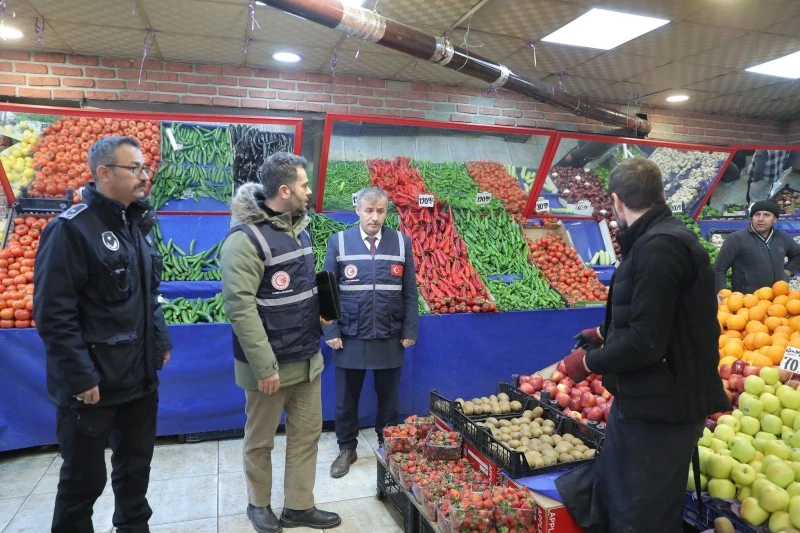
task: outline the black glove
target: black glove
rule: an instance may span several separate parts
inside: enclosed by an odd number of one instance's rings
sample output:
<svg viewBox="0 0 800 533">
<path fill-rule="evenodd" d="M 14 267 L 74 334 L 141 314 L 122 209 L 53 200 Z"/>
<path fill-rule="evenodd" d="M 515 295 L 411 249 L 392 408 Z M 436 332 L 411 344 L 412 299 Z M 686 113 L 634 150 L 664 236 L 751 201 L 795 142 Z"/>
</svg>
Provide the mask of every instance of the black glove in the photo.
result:
<svg viewBox="0 0 800 533">
<path fill-rule="evenodd" d="M 574 348 L 583 348 L 588 351 L 589 350 L 596 349 L 602 347 L 604 343 L 604 339 L 600 334 L 599 327 L 595 328 L 588 328 L 583 330 L 573 338 L 577 341 Z"/>
</svg>

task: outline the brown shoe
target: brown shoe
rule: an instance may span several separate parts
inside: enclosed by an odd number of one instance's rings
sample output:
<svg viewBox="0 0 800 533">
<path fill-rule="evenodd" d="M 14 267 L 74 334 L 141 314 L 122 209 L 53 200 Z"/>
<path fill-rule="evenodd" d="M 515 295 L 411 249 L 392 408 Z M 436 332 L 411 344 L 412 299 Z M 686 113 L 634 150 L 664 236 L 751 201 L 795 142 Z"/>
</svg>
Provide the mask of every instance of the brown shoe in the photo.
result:
<svg viewBox="0 0 800 533">
<path fill-rule="evenodd" d="M 331 466 L 330 472 L 331 478 L 340 478 L 346 475 L 349 471 L 350 465 L 356 462 L 357 458 L 357 454 L 355 449 L 344 449 L 346 450 L 341 450 L 338 456 Z"/>
</svg>

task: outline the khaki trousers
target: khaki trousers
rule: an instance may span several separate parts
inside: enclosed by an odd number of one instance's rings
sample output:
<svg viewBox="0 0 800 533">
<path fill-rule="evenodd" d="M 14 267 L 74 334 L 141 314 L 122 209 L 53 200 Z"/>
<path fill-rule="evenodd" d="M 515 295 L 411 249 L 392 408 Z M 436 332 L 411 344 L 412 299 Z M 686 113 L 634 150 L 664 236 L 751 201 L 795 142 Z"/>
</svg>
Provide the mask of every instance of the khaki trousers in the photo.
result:
<svg viewBox="0 0 800 533">
<path fill-rule="evenodd" d="M 286 447 L 284 485 L 284 508 L 295 510 L 306 510 L 315 506 L 313 491 L 315 480 L 318 446 L 322 425 L 321 398 L 321 378 L 317 377 L 314 381 L 295 384 L 281 389 L 271 396 L 257 391 L 245 390 L 247 419 L 243 444 L 244 471 L 247 485 L 249 503 L 258 507 L 271 506 L 272 478 L 272 453 L 275 435 L 283 411 L 285 410 Z"/>
</svg>

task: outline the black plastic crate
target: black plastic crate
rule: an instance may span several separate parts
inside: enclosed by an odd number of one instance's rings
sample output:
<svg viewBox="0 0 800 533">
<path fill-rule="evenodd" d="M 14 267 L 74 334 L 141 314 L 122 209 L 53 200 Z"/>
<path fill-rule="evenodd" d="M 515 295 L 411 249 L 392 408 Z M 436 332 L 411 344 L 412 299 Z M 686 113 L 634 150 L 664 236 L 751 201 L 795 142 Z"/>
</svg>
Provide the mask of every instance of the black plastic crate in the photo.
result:
<svg viewBox="0 0 800 533">
<path fill-rule="evenodd" d="M 404 533 L 416 533 L 419 523 L 419 514 L 411 499 L 413 496 L 400 485 L 395 480 L 382 460 L 377 460 L 377 495 L 378 499 L 386 498 L 398 512 L 402 516 Z"/>
<path fill-rule="evenodd" d="M 26 187 L 22 187 L 12 207 L 15 213 L 22 214 L 36 214 L 61 213 L 73 205 L 73 199 L 74 195 L 72 189 L 67 189 L 63 197 L 46 197 L 30 196 Z"/>
<path fill-rule="evenodd" d="M 544 408 L 550 408 L 539 402 L 536 398 L 523 392 L 519 389 L 507 383 L 499 383 L 497 392 L 492 394 L 498 395 L 504 393 L 508 395 L 510 401 L 519 401 L 522 405 L 522 411 L 500 414 L 491 414 L 483 413 L 480 415 L 465 415 L 472 420 L 483 421 L 490 417 L 506 417 L 512 415 L 516 417 L 520 416 L 525 410 L 532 409 L 540 405 Z M 456 402 L 451 402 L 451 411 L 455 409 Z"/>
<path fill-rule="evenodd" d="M 440 395 L 436 389 L 431 389 L 429 392 L 429 407 L 430 413 L 448 422 L 451 422 L 453 402 Z"/>
</svg>

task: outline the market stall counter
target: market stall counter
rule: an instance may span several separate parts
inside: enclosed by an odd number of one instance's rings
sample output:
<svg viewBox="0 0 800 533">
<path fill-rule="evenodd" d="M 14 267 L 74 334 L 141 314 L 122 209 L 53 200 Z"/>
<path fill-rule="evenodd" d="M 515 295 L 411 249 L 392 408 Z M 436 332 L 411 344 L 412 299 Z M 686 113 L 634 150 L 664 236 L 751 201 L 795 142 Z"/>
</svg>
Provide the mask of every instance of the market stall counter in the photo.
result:
<svg viewBox="0 0 800 533">
<path fill-rule="evenodd" d="M 477 394 L 485 390 L 486 384 L 502 381 L 521 368 L 543 368 L 569 352 L 574 332 L 601 322 L 604 310 L 600 308 L 562 310 L 421 316 L 419 342 L 407 350 L 401 383 L 401 415 L 428 411 L 428 389 L 437 388 L 445 395 Z M 244 423 L 244 394 L 234 383 L 230 324 L 170 325 L 174 345 L 172 361 L 161 373 L 158 435 L 181 435 L 243 428 Z M 9 329 L 0 331 L 0 387 L 5 397 L 0 404 L 0 452 L 55 443 L 55 407 L 48 401 L 45 380 L 45 356 L 43 346 L 35 329 Z M 330 351 L 323 346 L 326 368 L 322 376 L 323 419 L 329 421 L 334 419 L 335 380 Z M 360 424 L 366 428 L 374 422 L 376 402 L 370 374 L 361 398 Z"/>
</svg>

